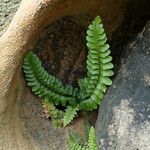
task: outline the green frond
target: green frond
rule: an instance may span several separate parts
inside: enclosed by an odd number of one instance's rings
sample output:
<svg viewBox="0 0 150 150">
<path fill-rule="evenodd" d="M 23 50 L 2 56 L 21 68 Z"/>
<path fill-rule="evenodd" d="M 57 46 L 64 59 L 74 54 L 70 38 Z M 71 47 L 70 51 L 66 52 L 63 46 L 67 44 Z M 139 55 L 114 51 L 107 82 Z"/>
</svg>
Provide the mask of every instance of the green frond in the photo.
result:
<svg viewBox="0 0 150 150">
<path fill-rule="evenodd" d="M 63 125 L 65 126 L 69 124 L 74 118 L 77 114 L 78 109 L 79 110 L 78 106 L 74 107 L 68 106 L 65 111 L 63 121 Z"/>
<path fill-rule="evenodd" d="M 98 150 L 96 143 L 95 130 L 93 127 L 91 127 L 89 133 L 88 145 L 88 149 L 86 150 Z"/>
<path fill-rule="evenodd" d="M 79 80 L 80 91 L 79 92 L 79 98 L 83 100 L 80 101 L 79 107 L 81 110 L 85 110 L 87 111 L 91 110 L 96 109 L 104 95 L 103 93 L 105 93 L 107 88 L 107 86 L 112 84 L 112 81 L 108 78 L 114 74 L 114 73 L 111 69 L 113 68 L 113 64 L 111 63 L 112 59 L 110 55 L 109 45 L 107 43 L 106 44 L 107 40 L 106 34 L 104 30 L 103 25 L 99 16 L 97 16 L 93 22 L 89 26 L 89 28 L 87 32 L 86 41 L 87 39 L 88 54 L 86 64 L 87 62 L 87 77 L 83 79 Z"/>
<path fill-rule="evenodd" d="M 63 126 L 63 118 L 59 119 L 61 118 L 51 118 L 51 126 L 54 128 L 62 128 Z"/>
<path fill-rule="evenodd" d="M 81 101 L 89 97 L 90 97 L 91 94 L 90 92 L 91 91 L 90 89 L 89 86 L 88 87 L 86 87 L 88 85 L 90 84 L 90 80 L 88 78 L 80 79 L 80 80 L 78 80 L 78 83 L 80 87 L 80 90 L 79 92 L 78 95 L 77 95 L 80 100 Z M 89 91 L 89 92 L 86 92 Z M 86 87 L 86 88 L 85 87 Z"/>
<path fill-rule="evenodd" d="M 64 112 L 61 110 L 57 109 L 53 103 L 51 103 L 45 98 L 42 103 L 42 108 L 43 106 L 44 111 L 51 119 L 51 125 L 55 128 L 62 127 L 63 126 L 63 122 Z"/>
<path fill-rule="evenodd" d="M 45 98 L 42 103 L 42 106 L 47 112 L 51 118 L 63 118 L 64 112 L 63 111 L 56 108 L 54 104 L 49 102 L 48 99 Z"/>
<path fill-rule="evenodd" d="M 61 81 L 57 80 L 54 76 L 48 74 L 48 72 L 43 69 L 41 62 L 37 56 L 33 52 L 29 52 L 25 57 L 23 67 L 24 71 L 28 86 L 32 86 L 32 90 L 37 96 L 42 97 L 46 97 L 48 98 L 50 102 L 54 102 L 57 105 L 61 104 L 61 105 L 65 106 L 67 102 L 71 105 L 75 105 L 76 103 L 76 98 L 77 89 L 75 89 L 70 85 L 63 85 Z"/>
<path fill-rule="evenodd" d="M 88 140 L 87 142 L 82 140 L 81 135 L 80 137 L 77 133 L 73 132 L 69 132 L 69 136 L 68 141 L 69 150 L 98 150 L 96 143 L 95 130 L 93 127 L 90 127 L 88 134 Z"/>
<path fill-rule="evenodd" d="M 84 141 L 79 134 L 75 133 L 77 132 L 70 131 L 69 134 L 68 143 L 67 141 L 69 148 L 69 150 L 86 150 L 86 146 Z"/>
</svg>

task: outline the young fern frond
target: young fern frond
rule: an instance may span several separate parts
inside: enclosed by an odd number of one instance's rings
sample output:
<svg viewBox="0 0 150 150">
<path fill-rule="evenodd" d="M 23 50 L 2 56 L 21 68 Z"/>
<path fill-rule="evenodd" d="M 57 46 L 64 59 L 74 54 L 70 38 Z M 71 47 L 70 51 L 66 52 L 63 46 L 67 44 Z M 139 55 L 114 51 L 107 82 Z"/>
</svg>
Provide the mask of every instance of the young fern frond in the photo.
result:
<svg viewBox="0 0 150 150">
<path fill-rule="evenodd" d="M 63 122 L 64 112 L 61 110 L 57 109 L 53 103 L 51 103 L 45 98 L 42 103 L 42 108 L 43 106 L 44 111 L 47 115 L 47 116 L 51 118 L 51 125 L 55 128 L 62 127 L 63 126 Z"/>
<path fill-rule="evenodd" d="M 61 117 L 65 114 L 64 113 L 63 111 L 56 108 L 54 104 L 49 102 L 48 99 L 45 98 L 42 103 L 42 107 L 46 110 L 44 111 L 47 111 L 48 115 L 53 118 L 63 118 Z"/>
<path fill-rule="evenodd" d="M 70 123 L 74 118 L 77 114 L 78 109 L 79 110 L 78 106 L 74 107 L 68 106 L 65 111 L 64 115 L 63 122 L 64 127 Z"/>
<path fill-rule="evenodd" d="M 29 52 L 26 56 L 24 60 L 23 66 L 26 79 L 28 83 L 29 84 L 27 85 L 32 87 L 32 90 L 37 96 L 42 97 L 47 97 L 47 100 L 48 98 L 50 102 L 54 102 L 57 105 L 61 104 L 61 105 L 65 106 L 67 102 L 71 105 L 75 105 L 76 104 L 76 100 L 75 96 L 76 96 L 77 89 L 75 89 L 70 85 L 63 85 L 61 81 L 57 80 L 54 76 L 48 74 L 48 72 L 43 69 L 41 62 L 37 56 L 33 52 Z"/>
<path fill-rule="evenodd" d="M 68 142 L 67 141 L 69 148 L 69 150 L 86 150 L 86 145 L 83 139 L 75 132 L 71 131 L 70 133 L 69 131 L 69 135 Z"/>
<path fill-rule="evenodd" d="M 88 145 L 88 149 L 86 150 L 98 150 L 96 143 L 96 140 L 95 131 L 93 127 L 91 127 L 89 133 Z"/>
<path fill-rule="evenodd" d="M 107 42 L 107 38 L 102 24 L 99 16 L 97 16 L 90 26 L 87 32 L 87 38 L 86 36 L 87 42 L 87 46 L 89 50 L 87 58 L 87 76 L 86 78 L 79 81 L 80 89 L 79 96 L 82 100 L 81 101 L 79 105 L 80 107 L 80 109 L 89 111 L 90 110 L 96 109 L 104 95 L 103 93 L 105 93 L 107 88 L 106 86 L 112 84 L 112 81 L 108 78 L 114 74 L 112 70 L 111 69 L 113 68 L 113 64 L 111 63 L 112 57 L 108 55 L 110 54 L 109 45 L 105 42 Z M 85 96 L 83 97 L 86 99 L 82 99 L 82 98 L 83 92 Z M 84 90 L 84 91 L 82 90 L 83 88 Z M 90 94 L 90 98 L 89 96 Z"/>
<path fill-rule="evenodd" d="M 96 143 L 95 131 L 96 130 L 92 127 L 91 126 L 88 134 L 88 140 L 87 142 L 82 140 L 82 139 L 78 134 L 74 132 L 70 132 L 69 135 L 68 142 L 69 150 L 98 150 Z"/>
</svg>

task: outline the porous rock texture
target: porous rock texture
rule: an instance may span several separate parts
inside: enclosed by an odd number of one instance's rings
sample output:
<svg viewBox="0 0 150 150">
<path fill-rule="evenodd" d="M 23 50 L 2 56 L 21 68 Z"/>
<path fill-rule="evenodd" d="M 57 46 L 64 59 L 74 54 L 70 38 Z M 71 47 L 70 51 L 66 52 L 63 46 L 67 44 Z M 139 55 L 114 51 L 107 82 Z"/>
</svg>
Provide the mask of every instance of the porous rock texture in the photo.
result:
<svg viewBox="0 0 150 150">
<path fill-rule="evenodd" d="M 116 0 L 111 0 L 108 4 L 108 1 L 100 1 L 96 0 L 92 1 L 79 0 L 73 1 L 75 0 L 22 0 L 21 4 L 9 26 L 0 38 L 0 148 L 8 150 L 33 150 L 35 149 L 66 150 L 66 138 L 67 132 L 65 132 L 65 128 L 62 132 L 59 130 L 53 130 L 50 126 L 46 127 L 48 123 L 42 128 L 37 128 L 36 130 L 36 125 L 34 124 L 35 133 L 42 132 L 45 128 L 45 132 L 51 132 L 47 138 L 49 140 L 45 142 L 45 138 L 40 137 L 40 140 L 37 140 L 36 136 L 32 136 L 26 128 L 25 122 L 23 120 L 20 110 L 19 102 L 27 95 L 23 78 L 21 70 L 21 67 L 24 56 L 28 50 L 32 48 L 35 42 L 39 35 L 46 27 L 59 18 L 67 15 L 84 14 L 89 14 L 92 16 L 99 14 L 103 17 L 107 30 L 111 33 L 120 25 L 124 18 L 125 12 L 126 1 L 120 1 L 120 3 L 116 2 Z M 105 17 L 108 12 L 112 14 L 107 16 L 107 18 Z M 31 114 L 34 114 L 33 110 L 30 110 Z M 41 115 L 39 117 L 42 121 Z M 34 123 L 33 119 L 30 121 Z M 56 138 L 59 137 L 59 140 Z"/>
<path fill-rule="evenodd" d="M 110 37 L 120 26 L 124 21 L 128 12 L 127 3 L 131 1 L 123 0 L 91 0 L 93 1 L 85 0 L 22 0 L 21 5 L 7 29 L 0 38 L 0 149 L 5 150 L 66 150 L 67 148 L 66 142 L 67 134 L 67 129 L 53 129 L 50 125 L 49 121 L 42 117 L 40 113 L 42 111 L 40 106 L 41 106 L 40 99 L 34 96 L 26 85 L 23 76 L 21 68 L 23 59 L 28 50 L 33 48 L 36 44 L 36 40 L 42 35 L 41 32 L 56 20 L 67 15 L 78 15 L 87 14 L 91 17 L 94 17 L 99 14 L 102 18 L 107 32 Z M 4 12 L 2 18 L 6 19 L 8 8 L 10 8 L 8 5 L 14 2 L 14 4 L 17 3 L 16 8 L 18 4 L 18 1 L 12 0 L 1 0 L 0 3 L 5 5 L 7 9 L 6 8 Z M 75 121 L 74 128 L 78 128 L 82 132 L 82 128 L 81 123 L 84 120 Z M 78 19 L 80 20 L 75 20 L 80 24 L 82 24 L 82 19 Z M 23 104 L 24 103 L 28 104 L 25 108 Z M 11 18 L 12 14 L 10 10 L 10 17 Z M 2 24 L 2 28 L 6 28 L 4 26 Z M 13 12 L 16 10 L 12 8 Z M 87 27 L 88 24 L 84 25 Z M 62 72 L 63 75 L 63 69 Z"/>
<path fill-rule="evenodd" d="M 122 64 L 117 76 L 114 80 L 112 87 L 110 87 L 99 109 L 99 113 L 98 118 L 96 125 L 97 141 L 99 144 L 99 149 L 102 150 L 149 150 L 150 148 L 150 88 L 150 22 L 148 22 L 146 26 L 143 30 L 137 37 L 128 44 L 124 50 L 130 51 L 128 56 Z"/>
</svg>

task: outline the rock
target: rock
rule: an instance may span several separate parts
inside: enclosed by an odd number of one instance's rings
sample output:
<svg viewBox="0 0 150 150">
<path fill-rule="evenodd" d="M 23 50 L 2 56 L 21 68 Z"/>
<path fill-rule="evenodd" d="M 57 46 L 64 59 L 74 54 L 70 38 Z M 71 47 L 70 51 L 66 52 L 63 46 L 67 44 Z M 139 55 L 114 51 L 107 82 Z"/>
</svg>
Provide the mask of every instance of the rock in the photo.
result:
<svg viewBox="0 0 150 150">
<path fill-rule="evenodd" d="M 96 133 L 98 145 L 100 150 L 150 150 L 150 22 L 148 22 L 142 33 L 138 35 L 138 37 L 125 48 L 124 51 L 130 50 L 129 56 L 127 57 L 126 61 L 122 64 L 117 76 L 114 80 L 113 85 L 109 89 L 99 109 L 98 119 L 96 123 Z"/>
<path fill-rule="evenodd" d="M 17 9 L 19 5 L 21 0 L 0 0 L 0 21 L 1 19 L 0 24 L 0 36 L 4 33 L 7 27 L 12 19 L 13 16 Z"/>
</svg>

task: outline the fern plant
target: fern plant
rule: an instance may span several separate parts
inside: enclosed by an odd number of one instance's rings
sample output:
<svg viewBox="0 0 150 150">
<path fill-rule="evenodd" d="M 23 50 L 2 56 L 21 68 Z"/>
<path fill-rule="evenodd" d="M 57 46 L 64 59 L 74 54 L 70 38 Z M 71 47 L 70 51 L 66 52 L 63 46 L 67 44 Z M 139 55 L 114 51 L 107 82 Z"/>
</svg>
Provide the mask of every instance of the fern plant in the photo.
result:
<svg viewBox="0 0 150 150">
<path fill-rule="evenodd" d="M 66 107 L 66 109 L 62 114 L 64 115 L 62 121 L 63 126 L 65 126 L 71 122 L 76 115 L 78 110 L 91 111 L 97 108 L 103 98 L 105 93 L 108 86 L 112 84 L 112 82 L 109 77 L 114 74 L 112 70 L 113 66 L 111 62 L 112 58 L 110 55 L 109 45 L 107 43 L 107 38 L 101 20 L 98 15 L 93 22 L 89 26 L 86 37 L 88 50 L 88 54 L 86 64 L 87 72 L 87 76 L 83 79 L 78 80 L 79 88 L 75 88 L 71 85 L 66 85 L 61 82 L 51 75 L 42 67 L 42 63 L 35 53 L 30 51 L 25 57 L 23 64 L 23 68 L 28 86 L 30 86 L 35 94 L 40 97 L 46 98 L 46 106 L 48 102 L 49 104 L 54 106 L 61 105 Z M 50 117 L 53 118 L 57 122 L 55 117 L 53 113 L 50 113 Z"/>
<path fill-rule="evenodd" d="M 87 59 L 87 77 L 81 80 L 79 80 L 80 90 L 78 97 L 82 99 L 79 105 L 81 110 L 87 110 L 87 111 L 91 110 L 96 109 L 104 95 L 103 93 L 105 93 L 107 88 L 106 86 L 112 84 L 112 81 L 108 78 L 113 75 L 113 71 L 111 69 L 113 68 L 113 64 L 111 63 L 112 57 L 108 55 L 110 54 L 109 45 L 105 42 L 107 42 L 106 32 L 105 34 L 104 29 L 99 16 L 97 16 L 90 26 L 89 24 L 89 28 L 87 31 L 87 38 L 86 36 L 88 50 L 89 48 Z"/>
<path fill-rule="evenodd" d="M 69 123 L 73 121 L 74 117 L 77 116 L 77 111 L 79 110 L 77 106 L 75 107 L 67 106 L 67 107 L 64 111 L 62 110 L 57 109 L 55 105 L 54 104 L 49 102 L 49 100 L 45 98 L 42 103 L 42 106 L 44 110 L 44 114 L 45 113 L 47 118 L 49 118 L 50 116 L 51 120 L 51 125 L 55 128 L 61 127 L 64 126 L 64 127 L 69 124 Z"/>
<path fill-rule="evenodd" d="M 83 142 L 83 139 L 76 133 L 71 132 L 69 135 L 68 142 L 68 144 L 69 150 L 98 150 L 96 143 L 95 132 L 95 130 L 92 126 L 89 131 L 88 137 L 88 141 Z"/>
</svg>

